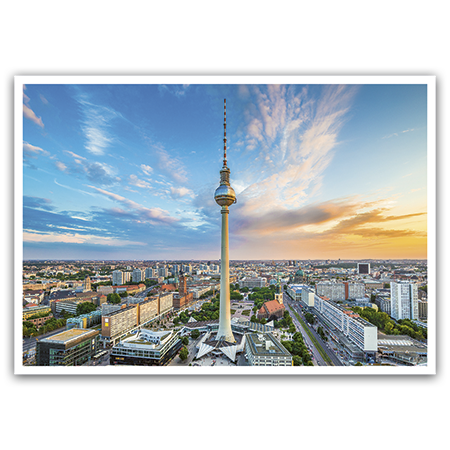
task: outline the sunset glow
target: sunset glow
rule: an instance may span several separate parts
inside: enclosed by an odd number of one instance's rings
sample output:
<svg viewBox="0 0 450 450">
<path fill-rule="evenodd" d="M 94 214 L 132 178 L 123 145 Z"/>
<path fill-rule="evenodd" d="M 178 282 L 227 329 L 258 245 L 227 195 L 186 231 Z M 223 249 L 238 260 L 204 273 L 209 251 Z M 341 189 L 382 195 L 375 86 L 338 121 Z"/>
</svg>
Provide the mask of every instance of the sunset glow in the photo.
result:
<svg viewBox="0 0 450 450">
<path fill-rule="evenodd" d="M 427 258 L 427 84 L 353 84 L 349 85 L 289 84 L 28 84 L 23 85 L 23 244 L 25 259 L 219 259 L 220 213 L 213 197 L 222 158 L 223 98 L 227 99 L 228 164 L 238 200 L 230 215 L 230 259 Z"/>
</svg>

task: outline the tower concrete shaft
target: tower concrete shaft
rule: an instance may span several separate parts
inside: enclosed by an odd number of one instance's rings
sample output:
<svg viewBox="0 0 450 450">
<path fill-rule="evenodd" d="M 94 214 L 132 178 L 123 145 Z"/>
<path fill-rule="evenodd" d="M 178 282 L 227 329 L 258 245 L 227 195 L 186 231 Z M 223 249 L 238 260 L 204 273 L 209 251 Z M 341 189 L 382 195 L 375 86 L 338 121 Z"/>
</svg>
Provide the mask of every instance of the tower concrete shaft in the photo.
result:
<svg viewBox="0 0 450 450">
<path fill-rule="evenodd" d="M 229 261 L 229 245 L 228 222 L 228 217 L 229 211 L 228 206 L 222 206 L 221 213 L 222 219 L 221 242 L 221 272 L 220 293 L 219 326 L 217 335 L 217 339 L 223 339 L 229 342 L 235 342 L 231 327 L 230 295 Z"/>
</svg>

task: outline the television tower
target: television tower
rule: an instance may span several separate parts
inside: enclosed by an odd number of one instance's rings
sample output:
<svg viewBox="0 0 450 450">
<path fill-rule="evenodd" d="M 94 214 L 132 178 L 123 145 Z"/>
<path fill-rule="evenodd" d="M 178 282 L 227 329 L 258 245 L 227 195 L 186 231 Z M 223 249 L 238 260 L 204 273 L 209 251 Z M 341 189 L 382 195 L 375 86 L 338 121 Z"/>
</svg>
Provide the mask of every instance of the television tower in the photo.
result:
<svg viewBox="0 0 450 450">
<path fill-rule="evenodd" d="M 234 343 L 235 339 L 232 332 L 231 327 L 230 297 L 229 266 L 229 245 L 228 222 L 229 206 L 236 203 L 236 194 L 230 184 L 230 170 L 227 166 L 226 145 L 226 99 L 224 99 L 224 155 L 223 166 L 220 172 L 220 186 L 216 189 L 214 197 L 217 204 L 221 206 L 221 215 L 222 219 L 221 230 L 221 278 L 219 320 L 219 327 L 216 337 L 217 341 L 222 339 L 228 342 Z"/>
</svg>

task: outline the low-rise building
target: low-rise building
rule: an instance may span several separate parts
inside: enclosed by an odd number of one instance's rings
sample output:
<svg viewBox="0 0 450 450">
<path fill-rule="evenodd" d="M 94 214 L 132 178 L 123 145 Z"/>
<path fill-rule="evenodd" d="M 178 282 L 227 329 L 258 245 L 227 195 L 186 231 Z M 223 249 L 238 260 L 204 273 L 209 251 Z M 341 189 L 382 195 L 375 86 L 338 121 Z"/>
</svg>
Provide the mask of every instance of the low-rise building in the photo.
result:
<svg viewBox="0 0 450 450">
<path fill-rule="evenodd" d="M 302 299 L 302 295 L 303 289 L 308 288 L 306 285 L 300 284 L 291 284 L 287 286 L 286 291 L 289 296 L 292 300 L 299 301 Z"/>
<path fill-rule="evenodd" d="M 111 353 L 110 360 L 111 365 L 153 365 L 162 366 L 168 364 L 178 352 L 182 344 L 180 339 L 179 332 L 171 331 L 164 331 L 158 332 L 145 329 L 141 329 L 137 333 L 127 336 L 114 346 Z"/>
<path fill-rule="evenodd" d="M 245 353 L 248 361 L 251 366 L 292 366 L 292 356 L 280 342 L 270 333 L 247 333 L 245 343 Z"/>
<path fill-rule="evenodd" d="M 267 279 L 263 277 L 244 277 L 243 279 L 239 280 L 239 286 L 242 288 L 246 287 L 251 288 L 257 287 L 261 288 L 266 286 L 267 282 Z"/>
</svg>

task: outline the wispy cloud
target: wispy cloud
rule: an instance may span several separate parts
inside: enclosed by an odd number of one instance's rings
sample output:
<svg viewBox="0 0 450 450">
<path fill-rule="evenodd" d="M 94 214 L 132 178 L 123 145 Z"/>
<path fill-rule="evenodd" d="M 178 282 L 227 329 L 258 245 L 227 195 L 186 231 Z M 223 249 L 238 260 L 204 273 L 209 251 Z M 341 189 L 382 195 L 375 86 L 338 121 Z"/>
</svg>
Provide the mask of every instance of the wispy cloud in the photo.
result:
<svg viewBox="0 0 450 450">
<path fill-rule="evenodd" d="M 125 239 L 117 239 L 109 237 L 94 235 L 90 235 L 75 233 L 50 232 L 44 233 L 40 232 L 40 233 L 29 231 L 23 231 L 23 241 L 29 243 L 33 242 L 46 243 L 62 243 L 85 244 L 115 246 L 136 245 L 146 245 L 142 242 L 132 241 Z"/>
<path fill-rule="evenodd" d="M 182 198 L 186 196 L 190 196 L 193 197 L 195 196 L 194 192 L 190 189 L 183 187 L 177 188 L 171 187 L 170 190 L 170 195 L 175 199 Z"/>
<path fill-rule="evenodd" d="M 382 139 L 388 139 L 392 137 L 397 137 L 401 134 L 413 131 L 415 131 L 414 127 L 409 129 L 403 130 L 400 132 L 396 132 L 383 136 Z"/>
<path fill-rule="evenodd" d="M 152 187 L 150 183 L 144 180 L 139 179 L 136 175 L 133 174 L 129 176 L 129 184 L 140 188 L 148 189 L 152 189 Z"/>
<path fill-rule="evenodd" d="M 104 162 L 92 161 L 71 151 L 65 150 L 63 152 L 73 158 L 73 160 L 67 160 L 63 162 L 55 163 L 58 169 L 72 175 L 82 174 L 90 181 L 100 185 L 109 186 L 119 183 L 121 179 L 118 175 L 118 168 Z"/>
<path fill-rule="evenodd" d="M 280 205 L 291 208 L 297 208 L 306 201 L 308 192 L 310 198 L 312 193 L 320 187 L 322 175 L 332 160 L 338 143 L 338 133 L 347 119 L 346 117 L 355 93 L 355 88 L 342 86 L 325 86 L 319 96 L 314 96 L 304 89 L 297 93 L 292 89 L 281 86 L 269 86 L 265 91 L 260 87 L 254 87 L 253 97 L 254 101 L 246 112 L 247 124 L 246 145 L 248 150 L 257 145 L 260 149 L 259 154 L 249 170 L 243 173 L 237 181 L 240 186 L 248 186 L 240 193 L 239 210 L 242 215 L 269 212 Z"/>
<path fill-rule="evenodd" d="M 146 221 L 154 225 L 157 224 L 161 224 L 170 225 L 179 220 L 179 219 L 171 216 L 168 211 L 158 208 L 147 208 L 131 200 L 124 197 L 93 186 L 89 186 L 90 188 L 123 205 L 130 210 L 132 210 L 136 214 L 130 215 L 130 212 L 125 212 L 136 220 L 145 222 Z M 122 210 L 115 210 L 120 214 Z"/>
<path fill-rule="evenodd" d="M 158 164 L 160 169 L 164 171 L 166 174 L 177 182 L 183 184 L 187 182 L 187 172 L 182 161 L 173 154 L 168 152 L 162 145 L 154 145 L 153 147 L 158 157 L 159 162 Z"/>
<path fill-rule="evenodd" d="M 81 122 L 81 128 L 84 134 L 86 141 L 85 147 L 87 151 L 95 155 L 103 155 L 105 151 L 111 144 L 114 140 L 114 136 L 111 130 L 111 122 L 115 119 L 122 117 L 120 113 L 109 107 L 91 102 L 88 96 L 80 92 L 76 98 L 80 106 L 80 110 L 82 115 Z"/>
<path fill-rule="evenodd" d="M 28 143 L 29 142 L 23 142 L 23 146 L 24 156 L 31 158 L 36 158 L 41 154 L 45 156 L 50 156 L 49 152 L 41 148 Z"/>
<path fill-rule="evenodd" d="M 26 118 L 32 121 L 36 124 L 42 128 L 44 128 L 44 124 L 41 118 L 42 117 L 37 117 L 37 116 L 34 112 L 27 104 L 28 104 L 30 100 L 28 96 L 26 95 L 24 91 L 26 90 L 26 85 L 23 85 L 23 113 Z"/>
<path fill-rule="evenodd" d="M 183 97 L 186 93 L 188 90 L 190 85 L 189 84 L 177 85 L 166 85 L 162 84 L 158 86 L 159 91 L 161 94 L 168 93 L 177 97 Z"/>
</svg>

